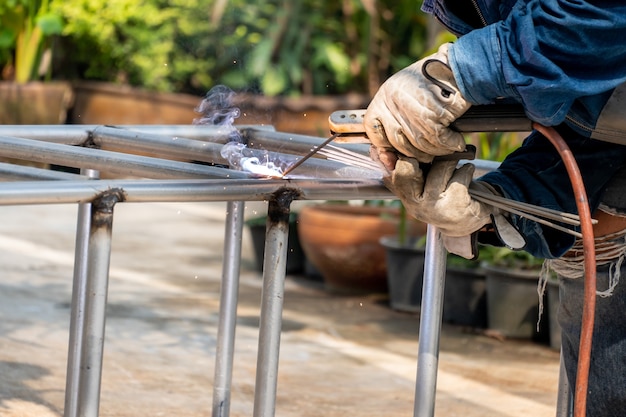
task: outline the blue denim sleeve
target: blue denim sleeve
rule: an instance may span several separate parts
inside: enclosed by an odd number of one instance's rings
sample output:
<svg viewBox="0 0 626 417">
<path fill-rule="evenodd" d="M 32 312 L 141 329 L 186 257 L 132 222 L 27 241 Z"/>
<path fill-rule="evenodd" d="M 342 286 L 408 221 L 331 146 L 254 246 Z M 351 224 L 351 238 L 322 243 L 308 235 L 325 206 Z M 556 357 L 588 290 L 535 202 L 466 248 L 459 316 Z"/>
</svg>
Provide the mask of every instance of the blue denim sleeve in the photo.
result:
<svg viewBox="0 0 626 417">
<path fill-rule="evenodd" d="M 626 3 L 609 0 L 587 1 L 543 0 L 519 1 L 506 19 L 466 34 L 450 47 L 450 63 L 462 93 L 472 104 L 488 104 L 499 98 L 511 98 L 522 103 L 531 119 L 549 126 L 558 125 L 563 121 L 572 103 L 578 98 L 606 92 L 626 81 L 626 49 L 623 44 L 626 37 Z"/>
<path fill-rule="evenodd" d="M 571 213 L 578 212 L 571 184 L 565 166 L 550 141 L 537 132 L 533 132 L 524 142 L 522 146 L 507 157 L 498 169 L 479 178 L 500 189 L 505 196 L 514 200 L 526 202 L 548 208 Z M 588 199 L 592 212 L 598 206 L 607 183 L 626 162 L 626 146 L 589 139 L 578 135 L 565 126 L 561 126 L 556 129 L 566 140 L 576 159 L 584 181 Z M 558 258 L 570 248 L 574 241 L 572 236 L 518 216 L 512 216 L 512 222 L 526 239 L 527 243 L 525 250 L 533 255 L 543 258 Z"/>
</svg>

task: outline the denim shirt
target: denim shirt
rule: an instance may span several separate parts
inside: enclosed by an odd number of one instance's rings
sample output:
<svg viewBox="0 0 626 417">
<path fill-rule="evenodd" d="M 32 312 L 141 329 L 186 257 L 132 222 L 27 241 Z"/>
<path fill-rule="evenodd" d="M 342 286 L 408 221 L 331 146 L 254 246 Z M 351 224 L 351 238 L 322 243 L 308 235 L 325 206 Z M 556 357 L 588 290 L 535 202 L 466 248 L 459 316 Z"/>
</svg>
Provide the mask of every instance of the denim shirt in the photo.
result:
<svg viewBox="0 0 626 417">
<path fill-rule="evenodd" d="M 554 0 L 424 0 L 422 10 L 432 14 L 451 31 L 461 37 L 450 47 L 449 60 L 461 92 L 472 104 L 488 104 L 501 97 L 521 103 L 530 119 L 549 126 L 556 126 L 571 147 L 582 172 L 592 211 L 599 205 L 604 190 L 611 177 L 626 163 L 626 147 L 616 144 L 626 144 L 626 2 L 599 0 L 595 2 Z M 578 210 L 565 168 L 551 143 L 534 131 L 519 149 L 510 155 L 498 169 L 481 178 L 498 188 L 509 198 L 574 213 Z M 537 256 L 551 258 L 561 256 L 573 243 L 573 237 L 513 215 L 513 220 L 528 242 L 525 250 Z M 449 1 L 466 1 L 479 10 L 483 26 L 475 29 L 445 8 Z"/>
</svg>

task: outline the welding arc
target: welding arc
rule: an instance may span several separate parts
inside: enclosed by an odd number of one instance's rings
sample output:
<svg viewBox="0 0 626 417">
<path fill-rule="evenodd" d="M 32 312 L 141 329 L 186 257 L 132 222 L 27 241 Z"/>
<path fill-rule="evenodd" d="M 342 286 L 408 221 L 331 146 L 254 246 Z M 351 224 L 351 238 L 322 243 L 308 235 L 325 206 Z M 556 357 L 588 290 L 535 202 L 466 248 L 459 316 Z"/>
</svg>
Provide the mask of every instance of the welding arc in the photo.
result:
<svg viewBox="0 0 626 417">
<path fill-rule="evenodd" d="M 587 399 L 589 374 L 595 313 L 597 282 L 594 235 L 590 209 L 582 177 L 573 154 L 560 134 L 553 127 L 546 127 L 536 123 L 532 126 L 553 144 L 563 161 L 572 185 L 578 211 L 581 217 L 581 224 L 584 259 L 584 298 L 579 347 L 579 351 L 574 394 L 574 417 L 585 417 Z"/>
<path fill-rule="evenodd" d="M 334 133 L 327 139 L 319 145 L 316 146 L 309 152 L 300 159 L 290 166 L 280 175 L 284 178 L 287 174 L 291 172 L 313 156 L 321 149 L 332 141 L 339 136 L 339 133 Z"/>
</svg>

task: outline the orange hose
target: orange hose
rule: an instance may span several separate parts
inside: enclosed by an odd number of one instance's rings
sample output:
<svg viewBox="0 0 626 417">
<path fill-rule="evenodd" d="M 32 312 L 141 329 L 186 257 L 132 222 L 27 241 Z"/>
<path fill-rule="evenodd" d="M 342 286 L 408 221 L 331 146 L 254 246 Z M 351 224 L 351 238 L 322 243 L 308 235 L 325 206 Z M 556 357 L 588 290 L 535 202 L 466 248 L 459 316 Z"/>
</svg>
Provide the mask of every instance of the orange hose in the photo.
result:
<svg viewBox="0 0 626 417">
<path fill-rule="evenodd" d="M 574 191 L 577 207 L 581 221 L 581 231 L 583 236 L 584 266 L 585 279 L 584 284 L 584 298 L 576 380 L 574 396 L 574 417 L 585 417 L 592 341 L 595 316 L 596 292 L 596 268 L 594 236 L 590 209 L 582 177 L 574 157 L 571 151 L 559 133 L 553 127 L 547 127 L 534 123 L 533 127 L 547 138 L 555 146 L 565 165 Z"/>
</svg>

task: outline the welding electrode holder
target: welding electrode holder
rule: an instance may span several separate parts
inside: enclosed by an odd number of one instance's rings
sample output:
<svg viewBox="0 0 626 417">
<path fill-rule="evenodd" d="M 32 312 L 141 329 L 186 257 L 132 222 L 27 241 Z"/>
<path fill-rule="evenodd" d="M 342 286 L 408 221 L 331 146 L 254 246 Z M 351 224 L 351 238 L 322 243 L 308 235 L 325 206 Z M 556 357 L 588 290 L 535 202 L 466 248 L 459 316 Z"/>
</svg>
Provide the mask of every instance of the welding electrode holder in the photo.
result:
<svg viewBox="0 0 626 417">
<path fill-rule="evenodd" d="M 526 116 L 522 107 L 516 104 L 492 104 L 486 105 L 473 106 L 450 125 L 453 129 L 462 133 L 481 132 L 525 132 L 533 130 L 532 123 Z M 344 141 L 348 141 L 352 137 L 356 143 L 365 137 L 364 122 L 365 108 L 355 110 L 341 110 L 333 112 L 329 117 L 329 124 L 331 133 L 340 133 Z"/>
</svg>

